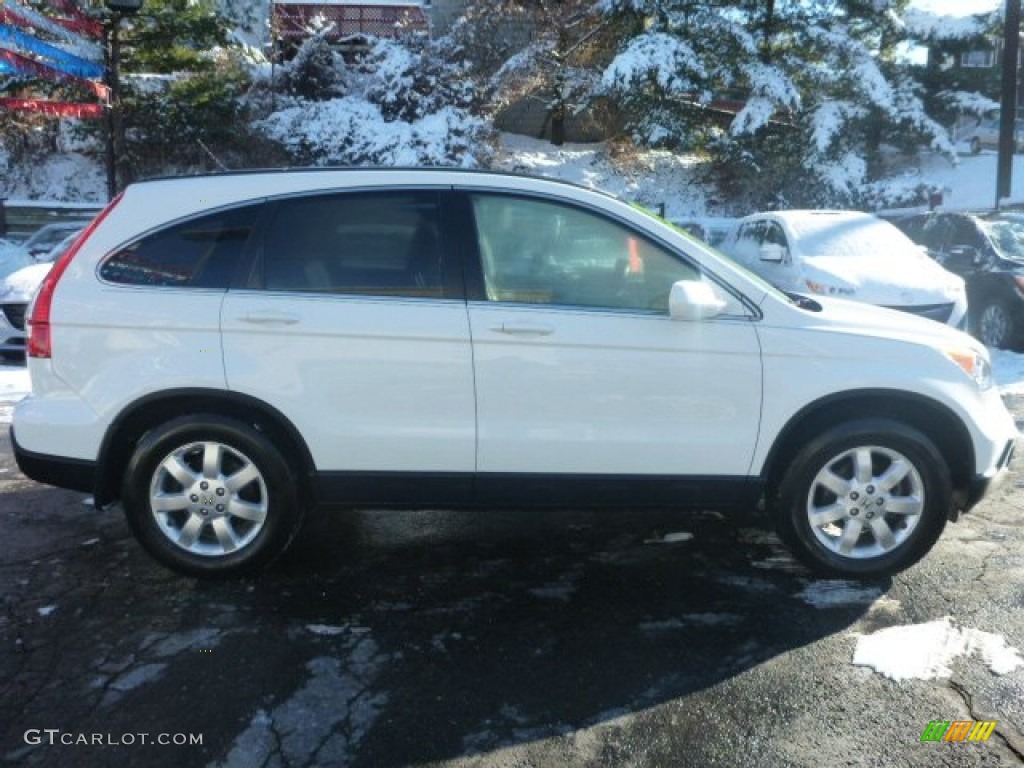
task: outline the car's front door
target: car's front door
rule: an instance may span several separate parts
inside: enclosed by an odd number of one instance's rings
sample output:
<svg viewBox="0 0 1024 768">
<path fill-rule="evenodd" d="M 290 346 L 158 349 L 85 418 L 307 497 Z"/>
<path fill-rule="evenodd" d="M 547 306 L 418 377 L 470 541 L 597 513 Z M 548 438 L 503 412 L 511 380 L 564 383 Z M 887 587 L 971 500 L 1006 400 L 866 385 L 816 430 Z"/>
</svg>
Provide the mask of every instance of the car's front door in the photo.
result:
<svg viewBox="0 0 1024 768">
<path fill-rule="evenodd" d="M 439 190 L 349 191 L 290 198 L 271 204 L 262 240 L 262 257 L 247 287 L 229 291 L 222 308 L 224 363 L 229 388 L 266 401 L 287 417 L 309 444 L 325 496 L 342 502 L 457 503 L 468 501 L 475 464 L 475 410 L 470 341 L 460 266 L 452 263 L 442 237 Z"/>
<path fill-rule="evenodd" d="M 468 304 L 474 351 L 478 430 L 478 492 L 488 502 L 512 502 L 522 496 L 559 503 L 558 489 L 598 491 L 599 497 L 577 500 L 617 502 L 658 489 L 665 504 L 723 500 L 748 473 L 759 426 L 762 375 L 759 347 L 750 312 L 741 300 L 716 285 L 728 306 L 721 317 L 705 322 L 681 322 L 668 317 L 670 286 L 679 279 L 708 279 L 691 263 L 624 224 L 596 212 L 545 199 L 495 193 L 468 193 L 466 205 L 475 221 L 475 248 L 479 252 L 480 284 Z"/>
</svg>

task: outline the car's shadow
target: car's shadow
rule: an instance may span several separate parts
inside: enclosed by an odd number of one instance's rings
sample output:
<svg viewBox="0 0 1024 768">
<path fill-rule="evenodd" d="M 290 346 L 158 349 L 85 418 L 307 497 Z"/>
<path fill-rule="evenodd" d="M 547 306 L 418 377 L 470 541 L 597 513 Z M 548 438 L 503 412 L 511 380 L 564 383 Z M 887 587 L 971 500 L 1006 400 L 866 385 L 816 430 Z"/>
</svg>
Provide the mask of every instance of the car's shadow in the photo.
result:
<svg viewBox="0 0 1024 768">
<path fill-rule="evenodd" d="M 863 614 L 869 599 L 822 609 L 806 591 L 811 575 L 793 562 L 770 532 L 728 523 L 715 514 L 636 510 L 625 512 L 380 512 L 314 519 L 278 568 L 276 583 L 290 593 L 266 606 L 317 632 L 365 630 L 384 662 L 374 672 L 372 688 L 387 696 L 380 713 L 365 725 L 354 765 L 412 765 L 566 733 L 710 687 L 773 657 L 841 630 Z M 881 595 L 891 584 L 881 579 L 858 593 Z"/>
<path fill-rule="evenodd" d="M 54 559 L 37 552 L 16 576 L 25 583 L 24 595 L 58 606 L 46 623 L 33 602 L 11 603 L 23 623 L 27 661 L 11 666 L 12 692 L 34 690 L 33 654 L 59 653 L 45 672 L 46 687 L 23 712 L 8 698 L 3 709 L 12 715 L 8 742 L 47 713 L 46 726 L 101 732 L 171 731 L 203 734 L 202 748 L 135 749 L 131 756 L 152 766 L 206 765 L 243 753 L 260 765 L 275 750 L 284 764 L 385 766 L 419 764 L 519 745 L 570 732 L 702 691 L 775 657 L 841 631 L 863 615 L 871 598 L 889 589 L 889 579 L 854 588 L 865 598 L 821 609 L 807 596 L 812 577 L 788 558 L 772 534 L 727 523 L 714 514 L 667 511 L 363 512 L 314 516 L 283 558 L 258 579 L 201 583 L 167 574 L 138 549 L 117 512 L 100 513 L 100 537 L 85 538 L 97 525 L 65 502 L 68 511 L 51 513 L 69 542 Z M 40 508 L 37 486 L 5 493 L 5 501 Z M 80 766 L 109 765 L 109 748 L 73 753 Z M 55 754 L 37 749 L 24 754 L 27 765 L 43 765 Z M 49 562 L 56 568 L 66 585 L 54 584 Z"/>
</svg>

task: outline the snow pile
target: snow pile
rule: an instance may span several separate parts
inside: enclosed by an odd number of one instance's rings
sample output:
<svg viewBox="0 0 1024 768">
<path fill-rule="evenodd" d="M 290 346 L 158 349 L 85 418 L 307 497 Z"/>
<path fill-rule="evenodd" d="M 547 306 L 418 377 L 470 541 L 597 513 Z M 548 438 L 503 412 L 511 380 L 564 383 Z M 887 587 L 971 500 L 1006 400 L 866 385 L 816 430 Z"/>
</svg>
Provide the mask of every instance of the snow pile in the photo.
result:
<svg viewBox="0 0 1024 768">
<path fill-rule="evenodd" d="M 1024 355 L 1006 350 L 989 349 L 993 370 L 993 377 L 1001 394 L 1024 395 Z"/>
<path fill-rule="evenodd" d="M 1017 649 L 1010 647 L 1002 636 L 970 628 L 956 629 L 947 617 L 940 620 L 917 625 L 890 627 L 869 635 L 859 637 L 853 659 L 853 665 L 872 667 L 877 673 L 896 681 L 911 679 L 930 679 L 952 676 L 950 665 L 959 656 L 980 656 L 994 674 L 1008 674 L 1024 664 L 1024 660 Z"/>
</svg>

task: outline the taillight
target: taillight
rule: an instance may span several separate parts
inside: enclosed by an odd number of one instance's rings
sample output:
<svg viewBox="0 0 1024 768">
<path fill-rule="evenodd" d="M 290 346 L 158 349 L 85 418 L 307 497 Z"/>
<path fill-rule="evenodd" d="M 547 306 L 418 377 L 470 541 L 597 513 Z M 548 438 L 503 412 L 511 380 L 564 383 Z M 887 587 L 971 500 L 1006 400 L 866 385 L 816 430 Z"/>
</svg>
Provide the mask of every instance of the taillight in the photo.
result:
<svg viewBox="0 0 1024 768">
<path fill-rule="evenodd" d="M 53 294 L 59 280 L 77 253 L 99 225 L 120 201 L 123 196 L 122 192 L 105 207 L 79 235 L 46 275 L 43 280 L 32 304 L 29 320 L 30 330 L 26 346 L 27 356 L 37 358 L 51 358 L 50 312 Z"/>
</svg>

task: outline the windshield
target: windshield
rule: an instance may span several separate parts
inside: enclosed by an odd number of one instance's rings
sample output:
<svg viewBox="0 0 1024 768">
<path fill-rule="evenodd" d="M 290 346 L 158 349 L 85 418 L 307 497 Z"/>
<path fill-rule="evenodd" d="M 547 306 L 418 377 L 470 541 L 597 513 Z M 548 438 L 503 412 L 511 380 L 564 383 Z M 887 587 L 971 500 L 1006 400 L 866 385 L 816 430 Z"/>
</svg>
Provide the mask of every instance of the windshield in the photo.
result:
<svg viewBox="0 0 1024 768">
<path fill-rule="evenodd" d="M 995 247 L 1001 256 L 1008 259 L 1024 261 L 1024 220 L 1018 219 L 998 218 L 1000 219 L 979 220 L 979 226 Z"/>
</svg>

